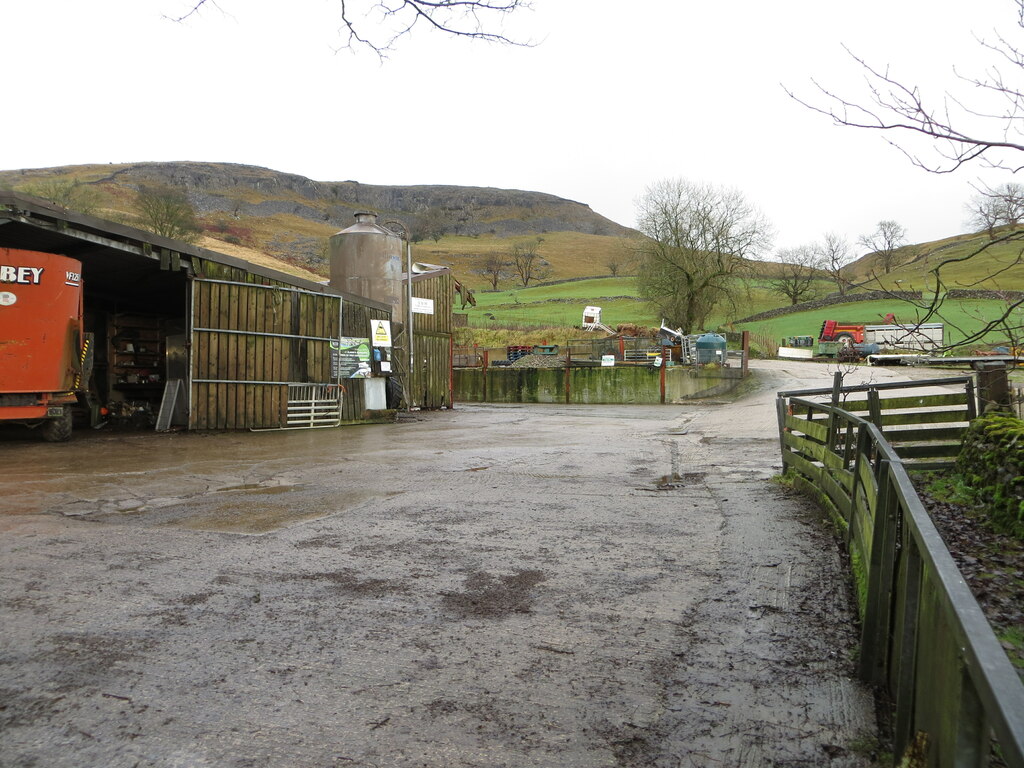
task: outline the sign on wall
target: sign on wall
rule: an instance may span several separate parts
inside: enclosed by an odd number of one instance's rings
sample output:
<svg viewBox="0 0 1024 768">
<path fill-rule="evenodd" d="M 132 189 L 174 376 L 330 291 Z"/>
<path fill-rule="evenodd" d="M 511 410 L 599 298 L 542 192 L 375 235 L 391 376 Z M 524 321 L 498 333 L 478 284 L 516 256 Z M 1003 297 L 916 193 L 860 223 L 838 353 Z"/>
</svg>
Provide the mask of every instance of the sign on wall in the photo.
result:
<svg viewBox="0 0 1024 768">
<path fill-rule="evenodd" d="M 370 340 L 366 338 L 348 337 L 343 337 L 330 344 L 331 374 L 332 379 L 365 378 L 371 376 L 370 359 Z"/>
<path fill-rule="evenodd" d="M 413 313 L 432 315 L 434 314 L 434 303 L 433 299 L 413 297 L 411 300 L 411 308 Z"/>
<path fill-rule="evenodd" d="M 391 325 L 390 320 L 382 320 L 374 319 L 370 321 L 371 329 L 370 338 L 372 346 L 377 347 L 385 347 L 389 348 L 392 346 Z"/>
</svg>

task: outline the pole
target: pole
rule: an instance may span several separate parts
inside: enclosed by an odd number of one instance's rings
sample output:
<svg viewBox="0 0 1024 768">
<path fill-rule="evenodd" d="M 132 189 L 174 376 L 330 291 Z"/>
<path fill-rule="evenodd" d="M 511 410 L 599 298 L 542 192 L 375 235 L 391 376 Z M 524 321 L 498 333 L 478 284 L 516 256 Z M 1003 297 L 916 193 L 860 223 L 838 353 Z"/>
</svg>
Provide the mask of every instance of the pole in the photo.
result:
<svg viewBox="0 0 1024 768">
<path fill-rule="evenodd" d="M 412 405 L 414 352 L 412 297 L 412 258 L 411 243 L 407 236 L 406 241 L 406 264 L 407 270 L 406 293 L 406 312 L 408 352 L 408 376 L 409 382 L 407 396 L 407 411 L 411 411 Z"/>
</svg>

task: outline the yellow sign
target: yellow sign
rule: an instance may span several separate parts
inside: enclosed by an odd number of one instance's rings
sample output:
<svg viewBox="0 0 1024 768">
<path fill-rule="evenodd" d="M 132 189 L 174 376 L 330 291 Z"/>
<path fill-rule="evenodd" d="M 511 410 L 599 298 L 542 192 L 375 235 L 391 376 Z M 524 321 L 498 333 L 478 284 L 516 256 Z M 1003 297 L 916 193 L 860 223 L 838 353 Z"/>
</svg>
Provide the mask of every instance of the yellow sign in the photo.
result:
<svg viewBox="0 0 1024 768">
<path fill-rule="evenodd" d="M 370 335 L 372 346 L 377 347 L 392 347 L 392 342 L 391 329 L 389 320 L 376 320 L 371 320 L 371 331 Z"/>
</svg>

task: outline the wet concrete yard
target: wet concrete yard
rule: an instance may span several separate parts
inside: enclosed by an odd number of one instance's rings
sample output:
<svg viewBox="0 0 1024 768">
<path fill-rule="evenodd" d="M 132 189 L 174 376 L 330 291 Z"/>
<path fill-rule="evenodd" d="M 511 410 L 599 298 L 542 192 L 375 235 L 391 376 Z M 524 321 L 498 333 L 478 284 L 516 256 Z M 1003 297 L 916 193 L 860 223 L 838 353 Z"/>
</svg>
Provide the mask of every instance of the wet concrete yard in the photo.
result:
<svg viewBox="0 0 1024 768">
<path fill-rule="evenodd" d="M 818 510 L 769 481 L 780 469 L 772 395 L 776 388 L 828 385 L 826 370 L 794 363 L 763 368 L 761 391 L 735 403 L 653 407 L 465 406 L 387 425 L 300 432 L 244 434 L 90 434 L 60 446 L 19 439 L 0 440 L 0 553 L 0 766 L 55 766 L 857 766 L 871 763 L 863 747 L 875 731 L 871 694 L 851 678 L 856 635 L 837 546 Z"/>
</svg>

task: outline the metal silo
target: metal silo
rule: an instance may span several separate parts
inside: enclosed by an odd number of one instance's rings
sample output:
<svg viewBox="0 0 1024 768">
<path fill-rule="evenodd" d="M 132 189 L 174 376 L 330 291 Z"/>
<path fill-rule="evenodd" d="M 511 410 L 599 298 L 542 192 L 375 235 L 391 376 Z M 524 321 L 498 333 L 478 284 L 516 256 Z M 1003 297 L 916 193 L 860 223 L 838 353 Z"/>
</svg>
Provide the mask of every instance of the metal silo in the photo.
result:
<svg viewBox="0 0 1024 768">
<path fill-rule="evenodd" d="M 376 223 L 377 215 L 369 212 L 357 212 L 355 224 L 330 237 L 330 285 L 342 291 L 374 300 L 391 306 L 396 320 L 399 316 L 402 300 L 402 266 L 403 242 L 398 236 Z"/>
</svg>

